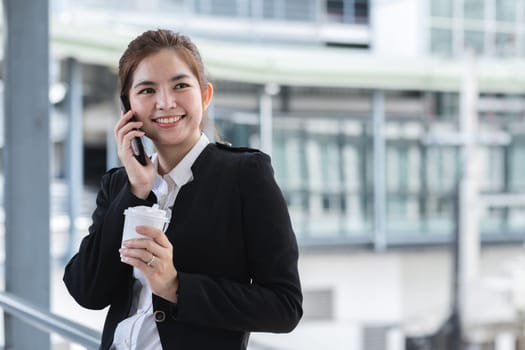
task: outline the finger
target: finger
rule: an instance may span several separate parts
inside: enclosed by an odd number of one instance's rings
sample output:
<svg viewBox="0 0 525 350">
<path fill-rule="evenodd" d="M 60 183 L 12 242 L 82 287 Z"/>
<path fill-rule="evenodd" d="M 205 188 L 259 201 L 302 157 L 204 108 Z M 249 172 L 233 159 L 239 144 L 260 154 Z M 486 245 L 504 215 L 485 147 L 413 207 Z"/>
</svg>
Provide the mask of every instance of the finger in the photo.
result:
<svg viewBox="0 0 525 350">
<path fill-rule="evenodd" d="M 121 254 L 121 262 L 137 268 L 141 271 L 146 274 L 146 272 L 148 268 L 147 264 L 142 260 L 141 259 L 127 256 L 122 256 Z"/>
<path fill-rule="evenodd" d="M 133 114 L 130 110 L 130 112 L 122 113 L 120 118 L 118 120 L 114 128 L 114 132 L 116 136 L 117 133 L 119 129 L 120 130 L 123 126 L 127 124 L 133 116 Z"/>
<path fill-rule="evenodd" d="M 165 248 L 171 248 L 171 243 L 168 239 L 164 232 L 162 230 L 147 226 L 137 226 L 136 228 L 136 232 L 150 238 L 155 242 L 161 246 Z"/>
<path fill-rule="evenodd" d="M 124 135 L 120 141 L 117 141 L 117 152 L 119 156 L 125 165 L 127 164 L 127 159 L 131 159 L 133 154 L 133 149 L 131 144 L 134 137 L 141 137 L 145 135 L 144 131 L 136 130 L 134 130 L 125 135 Z M 138 159 L 137 162 L 138 164 Z"/>
<path fill-rule="evenodd" d="M 126 258 L 136 259 L 140 260 L 146 264 L 151 262 L 151 261 L 155 259 L 155 255 L 149 251 L 145 249 L 136 249 L 124 247 L 119 249 L 120 256 Z"/>
<path fill-rule="evenodd" d="M 124 149 L 125 148 L 131 148 L 131 142 L 133 138 L 137 137 L 141 137 L 145 135 L 145 132 L 141 130 L 133 129 L 131 130 L 130 130 L 126 133 L 124 133 L 121 139 L 121 143 Z"/>
<path fill-rule="evenodd" d="M 123 113 L 121 117 L 117 122 L 114 128 L 114 133 L 116 137 L 117 137 L 120 131 L 125 130 L 125 133 L 126 132 L 130 131 L 128 130 L 134 128 L 139 128 L 142 126 L 142 122 L 141 122 L 137 120 L 132 120 L 134 114 L 131 112 L 126 112 L 128 113 Z"/>
<path fill-rule="evenodd" d="M 134 238 L 123 241 L 122 244 L 123 248 L 134 249 L 148 249 L 149 246 L 150 248 L 150 243 L 153 241 L 149 238 Z"/>
<path fill-rule="evenodd" d="M 148 254 L 152 254 L 160 259 L 163 258 L 171 258 L 172 247 L 164 247 L 160 245 L 152 239 L 148 238 L 143 239 L 132 239 L 124 241 L 122 245 L 124 249 L 130 249 L 143 251 L 147 252 L 144 261 L 145 261 L 151 258 Z M 138 254 L 140 257 L 145 255 Z M 133 255 L 136 257 L 137 254 Z"/>
<path fill-rule="evenodd" d="M 141 131 L 142 133 L 142 130 L 138 130 L 143 126 L 143 122 L 139 121 L 134 121 L 126 124 L 122 126 L 117 130 L 116 131 L 116 140 L 120 140 L 129 134 L 136 131 Z"/>
</svg>

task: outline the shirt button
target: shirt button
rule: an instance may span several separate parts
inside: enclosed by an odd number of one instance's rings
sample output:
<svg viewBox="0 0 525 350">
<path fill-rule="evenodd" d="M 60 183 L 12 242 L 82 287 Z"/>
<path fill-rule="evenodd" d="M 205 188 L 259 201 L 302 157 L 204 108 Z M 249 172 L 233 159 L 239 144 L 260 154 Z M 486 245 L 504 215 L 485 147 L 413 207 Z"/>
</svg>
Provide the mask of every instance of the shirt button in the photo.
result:
<svg viewBox="0 0 525 350">
<path fill-rule="evenodd" d="M 156 322 L 164 322 L 166 318 L 165 312 L 163 311 L 155 311 L 154 314 L 154 318 Z"/>
</svg>

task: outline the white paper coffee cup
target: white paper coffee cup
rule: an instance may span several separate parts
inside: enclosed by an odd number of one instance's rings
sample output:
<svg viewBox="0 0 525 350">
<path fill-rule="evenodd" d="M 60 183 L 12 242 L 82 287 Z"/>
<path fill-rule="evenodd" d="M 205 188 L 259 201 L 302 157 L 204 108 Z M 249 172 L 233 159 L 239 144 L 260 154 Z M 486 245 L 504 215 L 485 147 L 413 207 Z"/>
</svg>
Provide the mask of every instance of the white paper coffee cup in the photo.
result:
<svg viewBox="0 0 525 350">
<path fill-rule="evenodd" d="M 134 238 L 149 238 L 136 232 L 136 226 L 150 226 L 165 231 L 170 220 L 168 211 L 160 209 L 157 204 L 152 207 L 142 206 L 130 207 L 124 211 L 125 218 L 122 241 Z"/>
</svg>

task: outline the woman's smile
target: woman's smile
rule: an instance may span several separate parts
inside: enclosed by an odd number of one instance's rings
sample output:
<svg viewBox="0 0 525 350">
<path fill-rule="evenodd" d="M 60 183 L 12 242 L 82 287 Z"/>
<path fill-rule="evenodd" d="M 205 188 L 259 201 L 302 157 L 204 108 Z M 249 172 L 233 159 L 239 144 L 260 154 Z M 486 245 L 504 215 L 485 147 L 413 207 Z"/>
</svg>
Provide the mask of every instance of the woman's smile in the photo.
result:
<svg viewBox="0 0 525 350">
<path fill-rule="evenodd" d="M 176 126 L 180 120 L 184 119 L 186 116 L 186 114 L 182 114 L 180 115 L 176 115 L 164 116 L 157 118 L 153 120 L 157 125 L 163 128 L 170 128 Z"/>
</svg>

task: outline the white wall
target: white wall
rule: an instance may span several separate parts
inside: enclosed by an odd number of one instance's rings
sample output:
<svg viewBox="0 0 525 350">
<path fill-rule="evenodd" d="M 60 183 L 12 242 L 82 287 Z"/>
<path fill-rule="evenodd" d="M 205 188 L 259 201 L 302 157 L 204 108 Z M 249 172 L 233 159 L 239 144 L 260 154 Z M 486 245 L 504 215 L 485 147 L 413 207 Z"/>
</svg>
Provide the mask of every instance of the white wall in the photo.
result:
<svg viewBox="0 0 525 350">
<path fill-rule="evenodd" d="M 315 321 L 304 319 L 293 333 L 284 335 L 254 334 L 252 338 L 255 342 L 280 349 L 295 350 L 340 349 L 363 350 L 363 327 L 378 326 L 392 326 L 394 331 L 401 332 L 402 337 L 396 333 L 397 345 L 391 349 L 400 349 L 405 335 L 427 335 L 435 332 L 450 314 L 452 289 L 452 256 L 448 248 L 413 248 L 382 253 L 366 252 L 330 252 L 320 253 L 302 252 L 299 266 L 304 291 L 333 289 L 334 299 L 334 319 L 330 321 Z M 472 322 L 481 324 L 509 316 L 508 312 L 498 314 L 488 305 L 493 305 L 499 309 L 509 309 L 509 305 L 503 305 L 502 301 L 509 295 L 504 289 L 502 281 L 509 280 L 512 270 L 519 269 L 519 261 L 524 261 L 525 248 L 521 245 L 484 248 L 481 253 L 480 270 L 481 277 L 477 295 L 472 295 L 470 299 L 476 310 L 469 318 Z M 487 289 L 495 280 L 499 281 L 500 291 Z M 492 320 L 486 318 L 490 313 Z M 305 309 L 309 302 L 305 300 Z M 491 336 L 488 331 L 484 336 Z M 484 303 L 480 307 L 479 300 Z"/>
<path fill-rule="evenodd" d="M 424 40 L 426 38 L 428 30 L 425 25 L 425 22 L 428 17 L 426 9 L 426 1 L 422 0 L 372 0 L 370 17 L 371 23 L 371 48 L 373 53 L 387 56 L 418 57 L 425 53 Z"/>
</svg>

